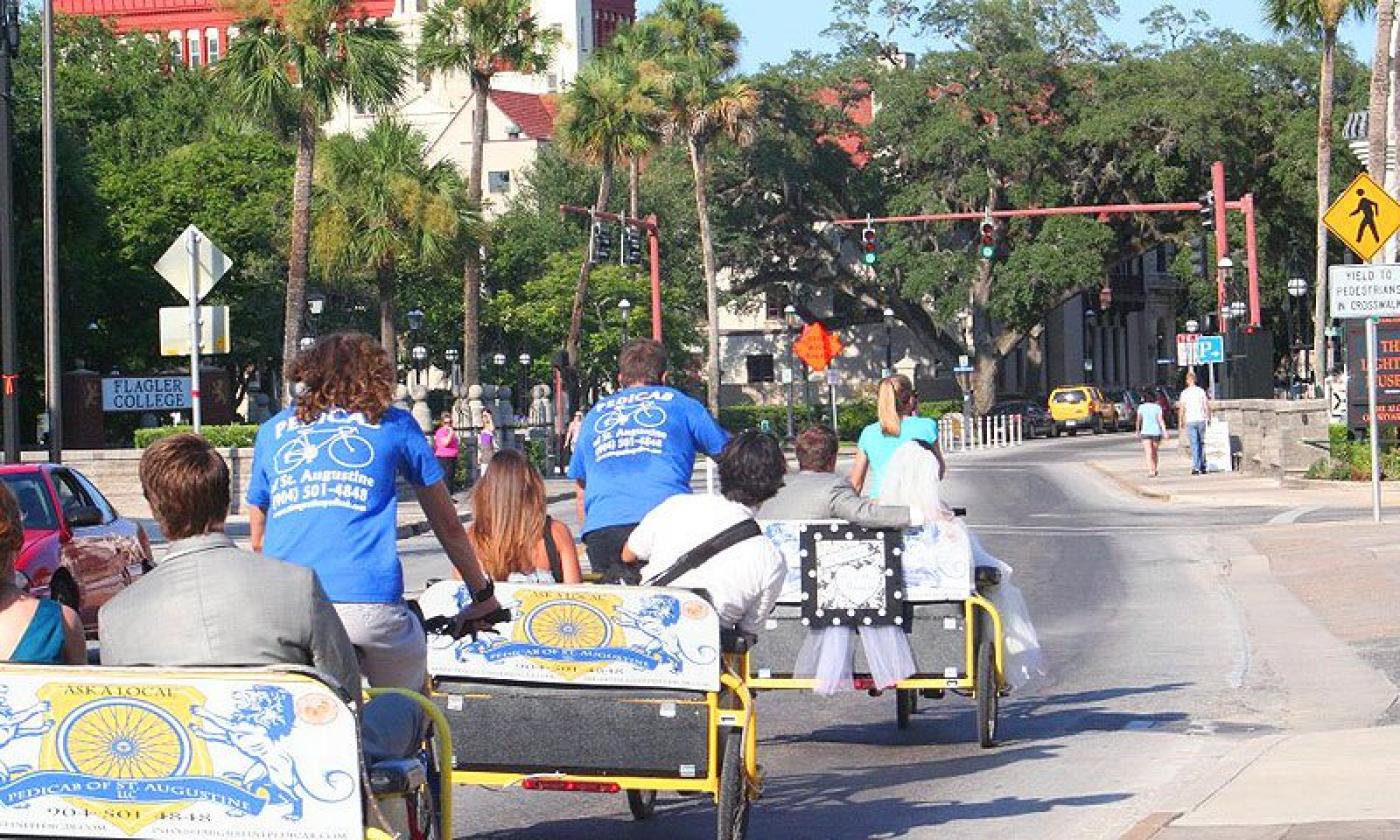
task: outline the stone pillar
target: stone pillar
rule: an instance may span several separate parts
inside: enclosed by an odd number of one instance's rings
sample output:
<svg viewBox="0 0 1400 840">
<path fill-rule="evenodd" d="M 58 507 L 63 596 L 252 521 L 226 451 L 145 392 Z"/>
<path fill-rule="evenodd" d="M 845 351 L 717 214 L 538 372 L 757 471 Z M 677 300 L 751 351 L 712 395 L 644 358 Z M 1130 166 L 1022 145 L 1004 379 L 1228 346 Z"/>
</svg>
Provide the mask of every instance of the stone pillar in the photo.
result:
<svg viewBox="0 0 1400 840">
<path fill-rule="evenodd" d="M 61 388 L 64 447 L 72 449 L 101 449 L 106 445 L 102 396 L 101 375 L 93 371 L 84 369 L 79 361 L 79 368 L 63 374 Z"/>
<path fill-rule="evenodd" d="M 403 384 L 396 384 L 393 397 L 392 406 L 410 412 L 412 407 L 409 398 L 409 390 L 407 386 Z"/>
<path fill-rule="evenodd" d="M 920 363 L 916 360 L 906 351 L 904 357 L 894 363 L 894 373 L 905 376 L 911 383 L 915 383 L 917 388 L 918 377 L 920 368 Z"/>
<path fill-rule="evenodd" d="M 410 412 L 415 421 L 426 434 L 431 432 L 433 428 L 433 419 L 428 403 L 429 390 L 424 386 L 420 384 L 414 386 L 409 390 L 412 401 Z"/>
</svg>

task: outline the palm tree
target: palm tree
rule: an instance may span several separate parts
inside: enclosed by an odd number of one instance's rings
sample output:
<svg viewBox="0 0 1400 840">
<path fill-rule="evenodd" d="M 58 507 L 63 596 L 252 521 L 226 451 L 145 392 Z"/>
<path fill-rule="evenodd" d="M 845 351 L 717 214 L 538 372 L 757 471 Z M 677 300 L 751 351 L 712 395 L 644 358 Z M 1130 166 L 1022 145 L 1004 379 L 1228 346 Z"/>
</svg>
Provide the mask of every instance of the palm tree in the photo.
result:
<svg viewBox="0 0 1400 840">
<path fill-rule="evenodd" d="M 1317 150 L 1317 214 L 1314 304 L 1313 369 L 1315 376 L 1325 371 L 1326 330 L 1328 310 L 1327 291 L 1327 231 L 1322 219 L 1330 202 L 1330 177 L 1333 131 L 1335 53 L 1339 26 L 1348 14 L 1363 16 L 1374 4 L 1375 0 L 1264 0 L 1265 15 L 1270 24 L 1279 32 L 1290 32 L 1321 40 L 1322 54 L 1320 75 Z"/>
<path fill-rule="evenodd" d="M 443 0 L 432 8 L 424 21 L 417 55 L 420 68 L 432 72 L 461 72 L 468 76 L 473 96 L 473 136 L 468 172 L 467 201 L 471 208 L 479 211 L 482 201 L 483 151 L 487 135 L 487 107 L 494 74 L 505 69 L 527 74 L 545 72 L 561 39 L 558 29 L 541 27 L 527 0 Z M 479 249 L 467 248 L 464 263 L 464 342 L 463 365 L 465 383 L 470 386 L 478 382 L 479 337 L 478 332 L 481 280 L 481 255 Z"/>
<path fill-rule="evenodd" d="M 324 141 L 317 167 L 319 206 L 312 239 L 317 263 L 325 273 L 373 273 L 378 291 L 381 342 L 390 355 L 398 355 L 394 305 L 397 267 L 406 257 L 428 266 L 442 263 L 461 246 L 467 226 L 457 206 L 461 180 L 449 163 L 428 166 L 423 158 L 424 135 L 393 117 L 380 117 L 363 137 L 341 134 Z"/>
<path fill-rule="evenodd" d="M 214 69 L 226 84 L 233 103 L 243 110 L 294 128 L 296 147 L 287 285 L 284 305 L 283 380 L 289 384 L 289 370 L 299 345 L 309 266 L 312 185 L 316 147 L 320 127 L 331 115 L 337 104 L 347 100 L 359 110 L 372 110 L 394 102 L 402 92 L 409 56 L 396 29 L 381 21 L 355 20 L 353 0 L 290 0 L 265 14 L 242 21 L 224 59 Z"/>
<path fill-rule="evenodd" d="M 613 183 L 615 165 L 620 159 L 637 160 L 654 146 L 659 137 L 659 108 L 656 101 L 659 90 L 654 78 L 643 73 L 641 68 L 620 54 L 608 52 L 598 56 L 583 68 L 563 98 L 556 132 L 562 148 L 569 155 L 600 166 L 601 172 L 594 212 L 606 211 Z M 570 366 L 577 365 L 584 306 L 592 263 L 591 247 L 583 259 L 572 305 L 570 323 L 565 347 Z"/>
<path fill-rule="evenodd" d="M 663 88 L 664 72 L 658 61 L 654 26 L 625 26 L 615 32 L 607 47 L 608 53 L 629 66 L 632 70 L 628 77 L 629 83 L 641 94 L 653 100 L 658 98 Z M 653 133 L 652 142 L 644 148 L 630 150 L 627 158 L 629 179 L 628 188 L 628 215 L 635 218 L 640 216 L 640 179 L 642 162 L 653 150 L 661 138 L 659 131 Z M 659 128 L 659 112 L 655 116 Z"/>
<path fill-rule="evenodd" d="M 667 135 L 685 140 L 691 163 L 705 283 L 708 325 L 707 400 L 710 411 L 718 415 L 720 386 L 717 267 L 708 208 L 707 186 L 710 144 L 725 135 L 743 144 L 751 140 L 758 104 L 757 92 L 744 81 L 729 78 L 737 60 L 738 27 L 729 19 L 720 5 L 710 0 L 664 0 L 646 23 L 653 28 L 658 62 L 666 72 L 663 127 Z"/>
<path fill-rule="evenodd" d="M 1380 183 L 1385 184 L 1386 170 L 1391 72 L 1391 52 L 1396 0 L 1378 0 L 1377 6 L 1377 33 L 1369 95 L 1368 152 L 1368 170 L 1371 176 Z"/>
</svg>

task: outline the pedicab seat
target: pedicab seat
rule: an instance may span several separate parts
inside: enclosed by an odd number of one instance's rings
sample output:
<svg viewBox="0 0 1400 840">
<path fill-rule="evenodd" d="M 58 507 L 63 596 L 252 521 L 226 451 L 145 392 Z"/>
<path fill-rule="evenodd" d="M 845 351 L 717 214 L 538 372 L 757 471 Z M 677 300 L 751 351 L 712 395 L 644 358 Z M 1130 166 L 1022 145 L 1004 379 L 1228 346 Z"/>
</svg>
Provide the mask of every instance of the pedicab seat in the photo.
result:
<svg viewBox="0 0 1400 840">
<path fill-rule="evenodd" d="M 516 585 L 501 583 L 496 586 L 498 601 L 512 612 L 512 621 L 498 626 L 499 633 L 454 641 L 444 636 L 429 636 L 429 671 L 434 683 L 434 698 L 452 726 L 455 770 L 480 772 L 698 778 L 706 774 L 714 697 L 720 686 L 720 638 L 718 617 L 705 599 L 687 590 L 595 585 Z M 454 614 L 467 596 L 459 581 L 443 581 L 426 590 L 419 602 L 426 616 Z"/>
</svg>

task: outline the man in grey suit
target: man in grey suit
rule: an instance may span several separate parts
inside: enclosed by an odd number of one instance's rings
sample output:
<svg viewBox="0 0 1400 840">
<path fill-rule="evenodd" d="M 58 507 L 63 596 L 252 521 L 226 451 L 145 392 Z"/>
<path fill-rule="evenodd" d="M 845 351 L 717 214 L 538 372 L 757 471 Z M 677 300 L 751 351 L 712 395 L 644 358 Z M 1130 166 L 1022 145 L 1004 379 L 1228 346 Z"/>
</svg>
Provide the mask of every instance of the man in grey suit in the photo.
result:
<svg viewBox="0 0 1400 840">
<path fill-rule="evenodd" d="M 840 519 L 865 527 L 883 529 L 903 529 L 920 526 L 926 521 L 924 512 L 917 508 L 901 506 L 882 506 L 858 493 L 848 479 L 835 473 L 838 445 L 836 434 L 825 426 L 814 426 L 804 430 L 796 437 L 795 446 L 799 472 L 787 476 L 779 493 L 763 504 L 758 515 L 761 520 L 811 520 Z"/>
<path fill-rule="evenodd" d="M 361 697 L 361 677 L 356 652 L 337 614 L 311 569 L 279 561 L 239 549 L 223 531 L 231 494 L 227 463 L 201 436 L 182 434 L 162 439 L 144 451 L 140 466 L 140 481 L 157 523 L 170 544 L 157 566 L 103 606 L 99 614 L 100 657 L 105 666 L 259 666 L 288 664 L 309 666 L 334 680 L 357 706 Z M 390 695 L 363 705 L 361 715 L 365 755 L 372 760 L 411 755 L 417 748 L 423 727 L 420 711 L 408 700 Z"/>
</svg>

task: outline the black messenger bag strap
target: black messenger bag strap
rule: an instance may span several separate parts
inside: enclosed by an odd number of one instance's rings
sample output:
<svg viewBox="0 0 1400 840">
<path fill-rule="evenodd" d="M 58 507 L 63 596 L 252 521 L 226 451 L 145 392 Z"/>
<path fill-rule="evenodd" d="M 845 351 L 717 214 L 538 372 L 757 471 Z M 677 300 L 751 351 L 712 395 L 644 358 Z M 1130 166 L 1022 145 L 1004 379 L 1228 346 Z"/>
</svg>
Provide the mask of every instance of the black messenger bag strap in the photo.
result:
<svg viewBox="0 0 1400 840">
<path fill-rule="evenodd" d="M 762 532 L 756 521 L 750 518 L 746 518 L 722 531 L 689 551 L 668 568 L 644 584 L 650 586 L 666 586 L 688 572 L 693 570 L 725 550 L 746 540 L 761 536 Z"/>
</svg>

